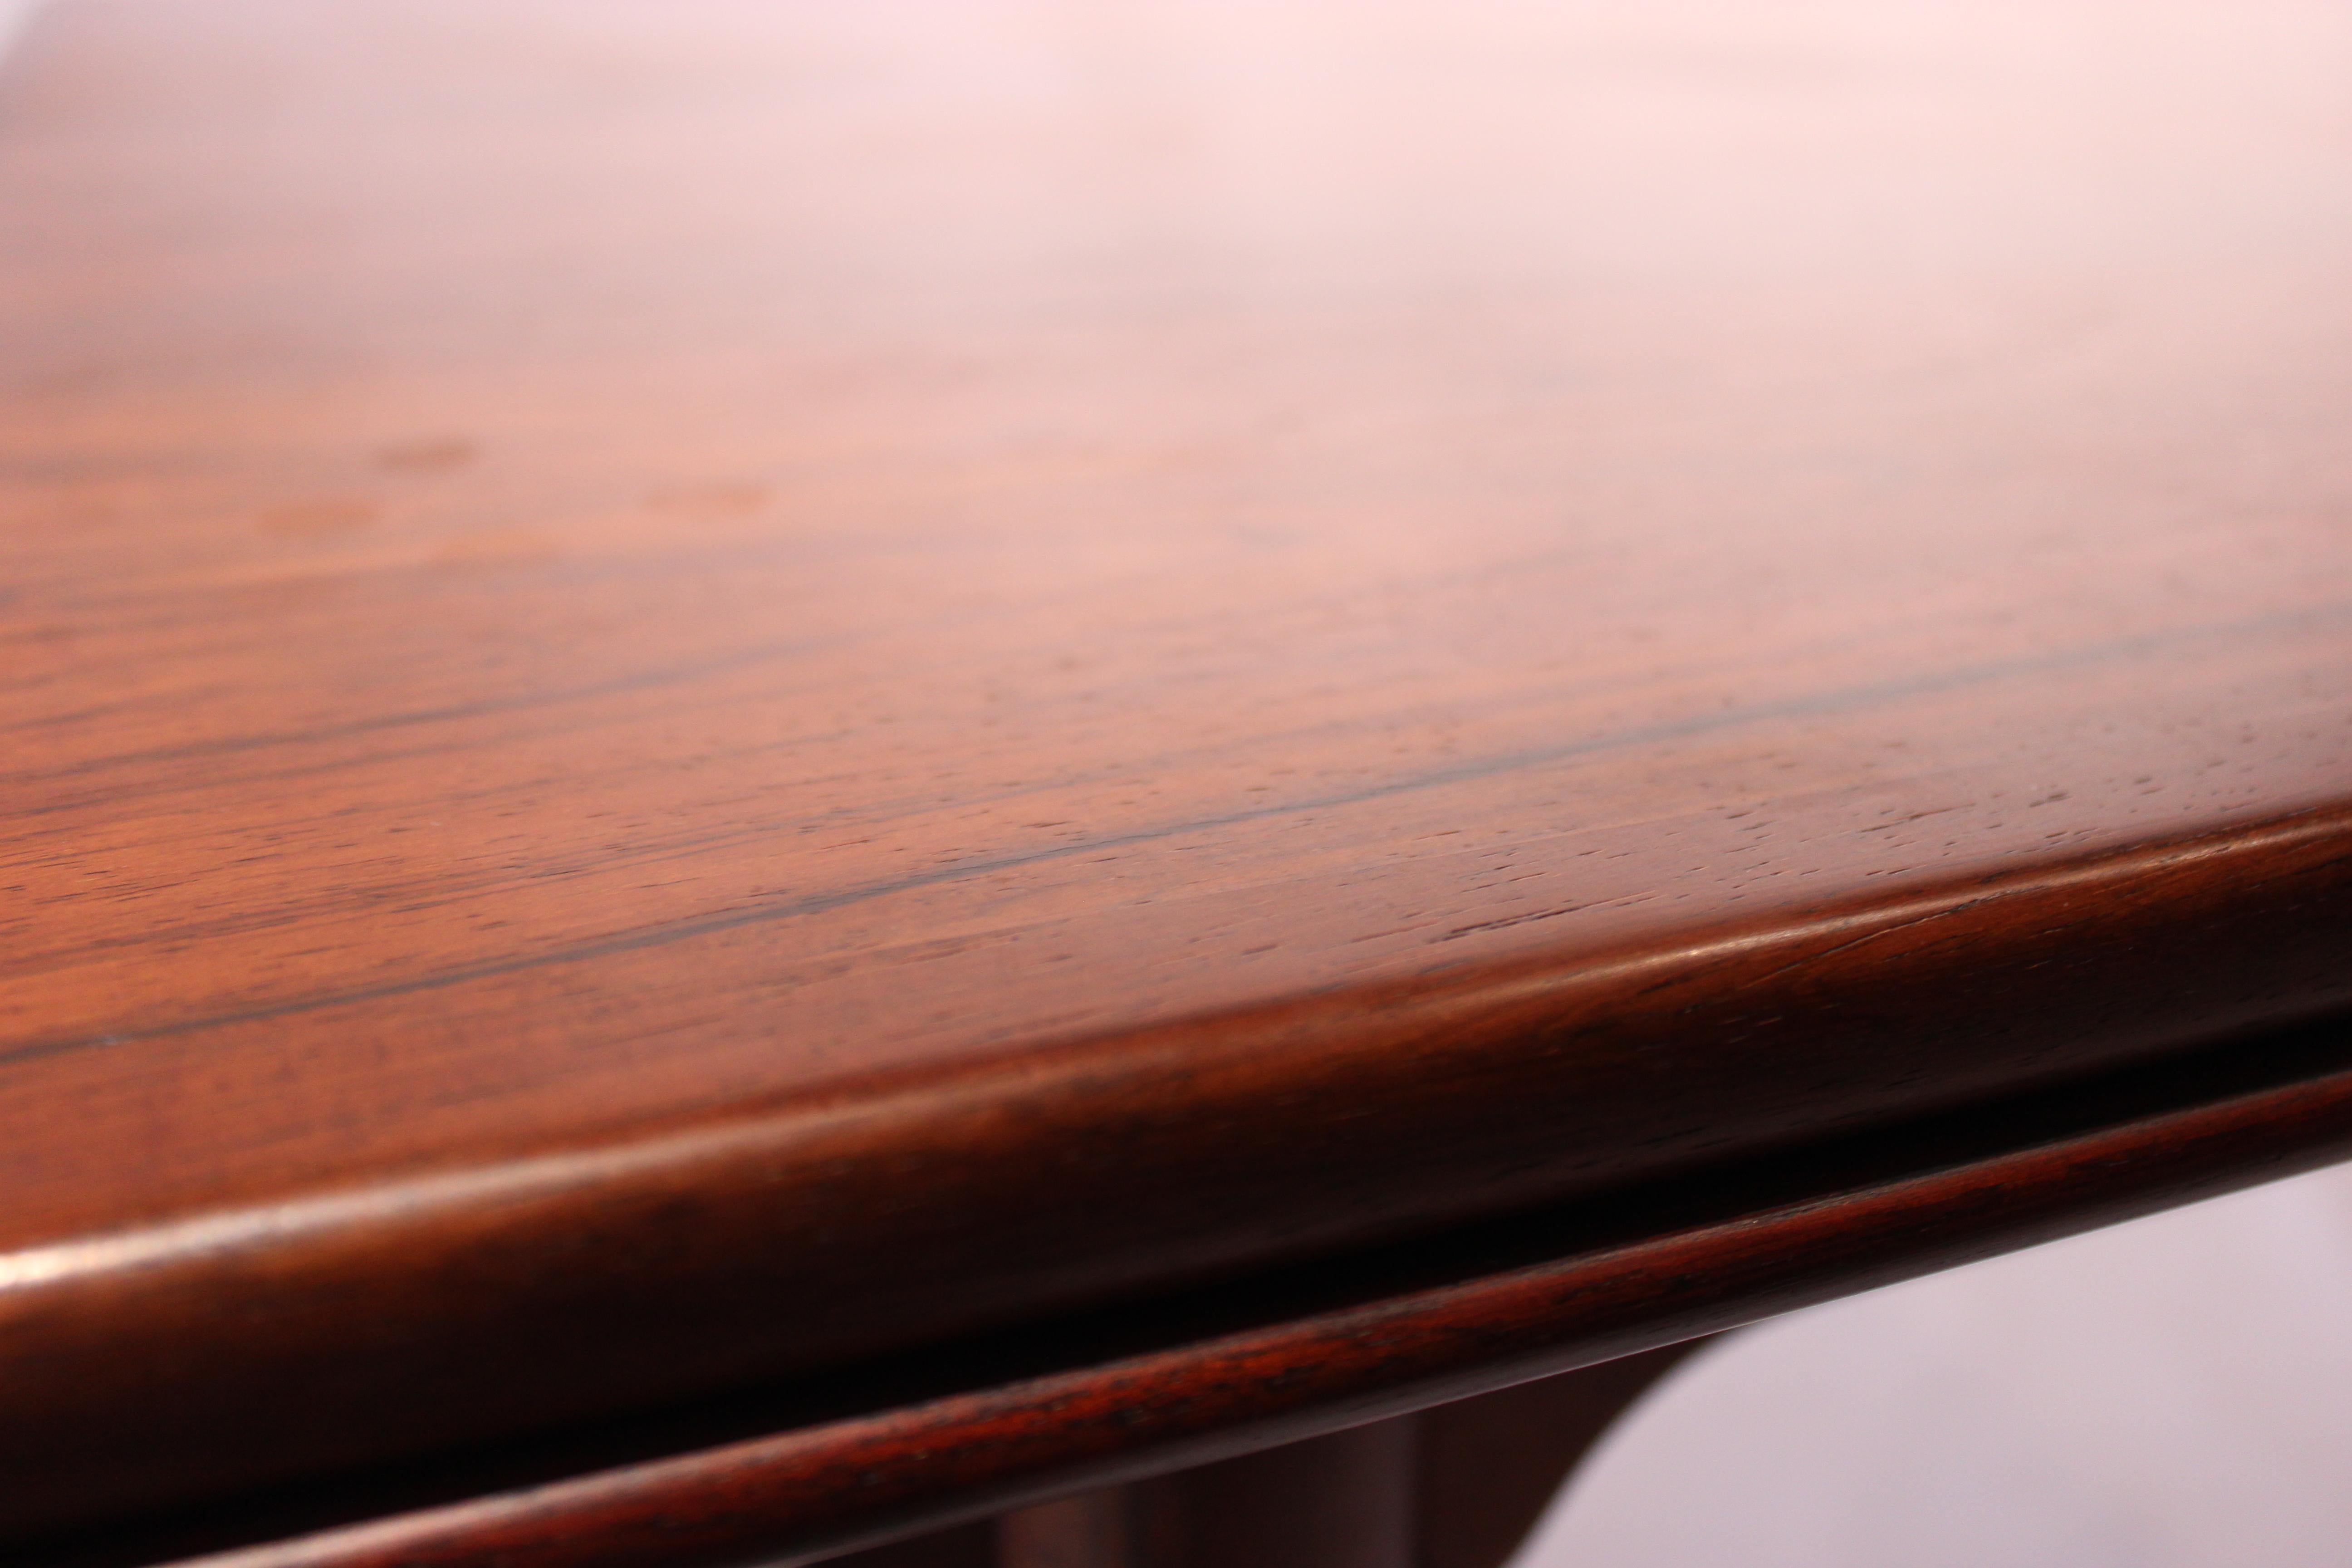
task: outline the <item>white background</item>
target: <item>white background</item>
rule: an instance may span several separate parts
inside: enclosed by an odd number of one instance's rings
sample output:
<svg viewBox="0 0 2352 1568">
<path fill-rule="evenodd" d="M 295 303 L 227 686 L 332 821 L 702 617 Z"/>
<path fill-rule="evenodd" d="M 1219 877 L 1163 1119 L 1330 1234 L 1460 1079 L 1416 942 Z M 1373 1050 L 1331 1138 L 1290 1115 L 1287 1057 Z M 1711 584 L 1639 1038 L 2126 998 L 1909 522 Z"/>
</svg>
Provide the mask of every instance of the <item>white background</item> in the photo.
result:
<svg viewBox="0 0 2352 1568">
<path fill-rule="evenodd" d="M 1623 1421 L 1540 1525 L 1517 1568 L 2339 1568 L 2352 1562 L 2352 1166 L 2263 1188 L 1810 1310 L 1748 1330 L 1685 1364 Z"/>
</svg>

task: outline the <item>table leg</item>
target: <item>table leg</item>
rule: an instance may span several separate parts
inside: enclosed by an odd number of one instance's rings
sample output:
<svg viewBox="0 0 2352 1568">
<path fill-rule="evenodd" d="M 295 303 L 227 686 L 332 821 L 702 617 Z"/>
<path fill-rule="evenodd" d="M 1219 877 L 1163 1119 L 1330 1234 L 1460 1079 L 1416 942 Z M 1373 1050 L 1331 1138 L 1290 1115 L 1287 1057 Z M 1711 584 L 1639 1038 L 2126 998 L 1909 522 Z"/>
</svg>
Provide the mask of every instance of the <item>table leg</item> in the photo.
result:
<svg viewBox="0 0 2352 1568">
<path fill-rule="evenodd" d="M 1672 1367 L 1707 1341 L 1698 1339 L 1427 1410 L 1412 1418 L 1421 1426 L 1415 1502 L 1416 1568 L 1497 1568 L 1518 1548 L 1575 1468 L 1621 1415 Z"/>
<path fill-rule="evenodd" d="M 1123 1486 L 1102 1489 L 1012 1512 L 996 1523 L 996 1568 L 1498 1568 L 1523 1540 L 1575 1466 L 1619 1415 L 1694 1345 L 1682 1345 L 1633 1356 L 1423 1412 Z"/>
</svg>

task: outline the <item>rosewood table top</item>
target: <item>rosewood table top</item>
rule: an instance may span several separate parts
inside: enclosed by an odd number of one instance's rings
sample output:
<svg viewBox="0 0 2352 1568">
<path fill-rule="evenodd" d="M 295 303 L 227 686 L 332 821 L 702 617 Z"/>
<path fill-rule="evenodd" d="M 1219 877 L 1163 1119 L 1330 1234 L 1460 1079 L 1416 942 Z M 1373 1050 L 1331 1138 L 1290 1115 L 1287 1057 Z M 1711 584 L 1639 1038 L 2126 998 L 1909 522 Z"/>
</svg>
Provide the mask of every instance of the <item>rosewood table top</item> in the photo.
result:
<svg viewBox="0 0 2352 1568">
<path fill-rule="evenodd" d="M 0 1530 L 39 1531 L 740 1388 L 1673 1183 L 2273 1032 L 2352 1003 L 2352 16 L 2333 5 L 739 5 L 120 0 L 45 13 L 0 76 Z M 2233 1171 L 2339 1152 L 2344 1116 L 2238 1114 Z"/>
</svg>

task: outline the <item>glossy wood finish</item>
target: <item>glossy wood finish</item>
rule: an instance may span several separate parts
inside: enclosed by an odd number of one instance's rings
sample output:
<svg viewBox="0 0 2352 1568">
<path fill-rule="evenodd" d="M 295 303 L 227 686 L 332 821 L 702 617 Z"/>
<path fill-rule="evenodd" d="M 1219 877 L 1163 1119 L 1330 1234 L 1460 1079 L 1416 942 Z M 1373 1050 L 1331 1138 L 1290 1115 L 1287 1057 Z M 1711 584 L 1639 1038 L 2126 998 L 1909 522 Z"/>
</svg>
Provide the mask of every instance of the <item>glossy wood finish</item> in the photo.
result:
<svg viewBox="0 0 2352 1568">
<path fill-rule="evenodd" d="M 1013 1511 L 997 1522 L 997 1568 L 1500 1568 L 1525 1540 L 1579 1461 L 1617 1417 L 1702 1342 L 1686 1342 L 1310 1439 L 1121 1486 L 1097 1489 Z"/>
<path fill-rule="evenodd" d="M 342 1507 L 352 1522 L 302 1528 L 241 1518 L 19 1552 L 25 1568 L 113 1568 L 169 1561 L 205 1568 L 472 1568 L 488 1560 L 550 1568 L 692 1568 L 812 1562 L 1064 1493 L 1218 1461 L 1643 1352 L 1788 1310 L 2352 1156 L 2352 1025 L 2339 1022 L 2078 1087 L 1827 1143 L 1789 1156 L 1468 1229 L 1444 1242 L 1393 1247 L 1084 1324 L 1047 1324 L 1010 1357 L 985 1345 L 950 1351 L 939 1392 L 929 1395 L 862 1369 L 868 1402 L 815 1420 L 790 1398 L 730 1417 L 755 1434 L 593 1469 L 572 1458 L 499 1488 L 461 1473 L 446 1503 L 403 1509 L 364 1496 Z"/>
<path fill-rule="evenodd" d="M 0 86 L 0 1530 L 43 1527 L 691 1395 L 1700 1169 L 2275 1025 L 2352 1000 L 2352 541 L 2351 21 L 2333 7 L 2098 6 L 1895 18 L 1873 6 L 1361 9 L 125 3 L 47 14 Z"/>
</svg>

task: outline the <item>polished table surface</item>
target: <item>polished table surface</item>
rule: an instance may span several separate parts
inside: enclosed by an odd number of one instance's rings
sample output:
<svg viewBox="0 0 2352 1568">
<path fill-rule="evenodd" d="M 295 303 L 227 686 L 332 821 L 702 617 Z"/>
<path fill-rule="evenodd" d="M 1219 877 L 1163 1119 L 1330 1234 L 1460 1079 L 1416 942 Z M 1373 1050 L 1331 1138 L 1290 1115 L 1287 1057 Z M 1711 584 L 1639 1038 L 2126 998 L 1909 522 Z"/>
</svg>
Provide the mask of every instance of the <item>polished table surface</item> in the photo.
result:
<svg viewBox="0 0 2352 1568">
<path fill-rule="evenodd" d="M 0 1527 L 39 1530 L 798 1374 L 1707 1171 L 2289 1025 L 2352 1001 L 2352 22 L 2336 5 L 1202 5 L 93 3 L 37 19 L 0 91 Z"/>
</svg>

